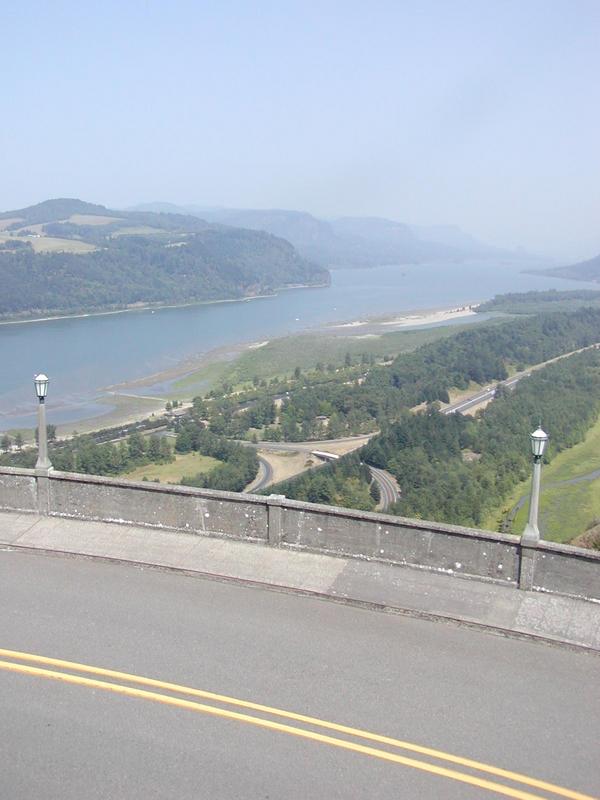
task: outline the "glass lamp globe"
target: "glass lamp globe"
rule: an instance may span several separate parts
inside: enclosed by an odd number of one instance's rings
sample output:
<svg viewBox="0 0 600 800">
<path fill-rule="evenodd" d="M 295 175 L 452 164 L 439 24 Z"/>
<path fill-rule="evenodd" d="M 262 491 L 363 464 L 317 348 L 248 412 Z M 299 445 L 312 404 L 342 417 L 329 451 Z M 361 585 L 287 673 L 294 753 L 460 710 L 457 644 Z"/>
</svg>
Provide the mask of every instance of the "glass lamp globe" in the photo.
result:
<svg viewBox="0 0 600 800">
<path fill-rule="evenodd" d="M 47 395 L 49 379 L 45 374 L 41 373 L 36 375 L 34 379 L 34 383 L 37 396 L 39 400 L 43 400 Z"/>
<path fill-rule="evenodd" d="M 549 437 L 547 433 L 542 430 L 541 426 L 530 435 L 532 452 L 537 459 L 542 457 L 546 448 Z"/>
</svg>

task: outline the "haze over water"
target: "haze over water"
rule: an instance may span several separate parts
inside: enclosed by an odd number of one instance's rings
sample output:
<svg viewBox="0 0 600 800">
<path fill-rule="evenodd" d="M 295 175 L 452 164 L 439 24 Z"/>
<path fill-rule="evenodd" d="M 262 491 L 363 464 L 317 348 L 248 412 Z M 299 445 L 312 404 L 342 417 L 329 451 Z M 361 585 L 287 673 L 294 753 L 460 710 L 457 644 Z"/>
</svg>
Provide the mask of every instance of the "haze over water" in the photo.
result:
<svg viewBox="0 0 600 800">
<path fill-rule="evenodd" d="M 456 265 L 408 265 L 333 271 L 331 287 L 285 291 L 276 296 L 241 302 L 170 308 L 31 323 L 0 325 L 0 430 L 35 426 L 35 401 L 32 380 L 34 374 L 43 370 L 52 378 L 48 404 L 49 421 L 59 425 L 108 413 L 110 406 L 95 402 L 109 385 L 151 375 L 218 347 L 288 335 L 327 324 L 419 309 L 446 308 L 481 301 L 501 292 L 551 288 L 587 288 L 588 284 L 519 273 L 520 265 L 504 263 L 486 267 L 476 263 Z M 139 388 L 137 394 L 153 392 Z"/>
</svg>

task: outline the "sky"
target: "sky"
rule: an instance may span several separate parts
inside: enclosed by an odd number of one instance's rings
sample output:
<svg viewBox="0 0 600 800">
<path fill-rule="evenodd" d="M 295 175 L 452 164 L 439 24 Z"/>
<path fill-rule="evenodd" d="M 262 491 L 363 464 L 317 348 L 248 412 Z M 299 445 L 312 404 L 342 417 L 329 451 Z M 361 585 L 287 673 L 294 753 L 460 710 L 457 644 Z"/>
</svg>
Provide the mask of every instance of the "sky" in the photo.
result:
<svg viewBox="0 0 600 800">
<path fill-rule="evenodd" d="M 205 206 L 302 209 L 326 218 L 348 215 L 383 216 L 412 224 L 456 224 L 491 244 L 521 248 L 562 261 L 600 254 L 600 0 L 400 0 L 373 2 L 199 0 L 74 2 L 21 0 L 3 5 L 0 70 L 3 77 L 0 110 L 0 210 L 16 209 L 52 197 L 76 197 L 118 208 L 154 200 Z"/>
</svg>

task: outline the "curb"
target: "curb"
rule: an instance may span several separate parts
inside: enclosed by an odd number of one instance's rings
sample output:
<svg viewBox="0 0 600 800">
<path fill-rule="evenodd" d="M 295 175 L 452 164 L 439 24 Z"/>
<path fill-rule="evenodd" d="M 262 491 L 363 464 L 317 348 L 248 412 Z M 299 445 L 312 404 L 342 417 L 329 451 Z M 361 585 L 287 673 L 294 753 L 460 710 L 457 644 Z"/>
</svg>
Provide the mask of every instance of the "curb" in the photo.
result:
<svg viewBox="0 0 600 800">
<path fill-rule="evenodd" d="M 352 607 L 427 621 L 450 624 L 456 627 L 473 629 L 508 638 L 532 641 L 590 655 L 600 656 L 600 648 L 546 635 L 494 625 L 458 615 L 449 615 L 398 606 L 391 606 L 386 604 L 339 595 L 280 584 L 271 583 L 211 572 L 122 558 L 23 545 L 0 543 L 0 551 L 21 551 L 26 553 L 100 561 L 107 563 L 143 568 L 217 582 L 305 597 Z"/>
</svg>

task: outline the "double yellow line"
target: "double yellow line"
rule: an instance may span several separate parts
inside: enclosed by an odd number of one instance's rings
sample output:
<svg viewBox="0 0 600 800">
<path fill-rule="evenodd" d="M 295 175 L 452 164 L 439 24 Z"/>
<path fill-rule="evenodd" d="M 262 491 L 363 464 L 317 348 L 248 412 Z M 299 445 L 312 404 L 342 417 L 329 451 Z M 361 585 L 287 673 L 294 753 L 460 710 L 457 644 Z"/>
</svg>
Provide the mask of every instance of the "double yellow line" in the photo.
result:
<svg viewBox="0 0 600 800">
<path fill-rule="evenodd" d="M 522 800 L 540 800 L 540 795 L 481 776 L 486 775 L 502 779 L 510 783 L 541 790 L 552 795 L 573 800 L 596 800 L 590 796 L 521 774 L 430 748 L 308 716 L 202 690 L 113 670 L 47 657 L 0 648 L 0 660 L 0 670 L 63 682 L 151 701 L 252 725 L 318 742 L 412 768 Z M 459 766 L 476 774 L 461 771 L 437 764 L 433 760 Z M 210 705 L 185 698 L 177 695 L 204 699 L 221 705 Z M 403 751 L 424 756 L 431 760 L 420 760 L 397 752 Z M 231 710 L 231 706 L 265 715 L 261 716 Z M 388 750 L 360 743 L 356 739 L 385 746 Z M 84 677 L 90 675 L 117 680 L 121 683 Z M 305 727 L 278 722 L 277 718 L 300 723 Z M 349 738 L 340 738 L 318 731 L 331 731 Z M 166 694 L 139 688 L 139 686 L 170 692 Z"/>
</svg>

